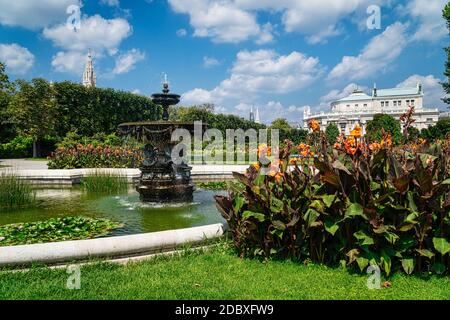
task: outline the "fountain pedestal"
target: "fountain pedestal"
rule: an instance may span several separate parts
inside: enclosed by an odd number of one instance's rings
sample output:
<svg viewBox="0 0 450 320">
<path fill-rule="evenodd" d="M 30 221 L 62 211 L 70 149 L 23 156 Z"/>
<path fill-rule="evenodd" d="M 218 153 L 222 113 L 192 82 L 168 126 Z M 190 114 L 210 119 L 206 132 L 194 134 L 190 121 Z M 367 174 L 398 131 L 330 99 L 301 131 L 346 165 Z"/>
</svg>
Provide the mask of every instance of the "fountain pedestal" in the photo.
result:
<svg viewBox="0 0 450 320">
<path fill-rule="evenodd" d="M 169 94 L 168 82 L 164 82 L 163 93 L 153 94 L 151 99 L 154 103 L 163 107 L 163 121 L 159 121 L 126 123 L 119 125 L 119 133 L 125 135 L 131 135 L 135 137 L 140 141 L 145 143 L 144 152 L 144 160 L 140 168 L 142 173 L 139 182 L 136 188 L 140 195 L 141 200 L 145 202 L 193 202 L 193 192 L 195 188 L 191 178 L 191 172 L 192 168 L 182 161 L 173 161 L 177 159 L 172 159 L 172 150 L 179 142 L 171 140 L 173 132 L 178 129 L 185 129 L 194 135 L 194 123 L 188 122 L 176 122 L 168 121 L 169 117 L 168 107 L 172 105 L 176 105 L 180 100 L 180 96 L 175 94 Z M 176 155 L 181 158 L 184 155 Z"/>
</svg>

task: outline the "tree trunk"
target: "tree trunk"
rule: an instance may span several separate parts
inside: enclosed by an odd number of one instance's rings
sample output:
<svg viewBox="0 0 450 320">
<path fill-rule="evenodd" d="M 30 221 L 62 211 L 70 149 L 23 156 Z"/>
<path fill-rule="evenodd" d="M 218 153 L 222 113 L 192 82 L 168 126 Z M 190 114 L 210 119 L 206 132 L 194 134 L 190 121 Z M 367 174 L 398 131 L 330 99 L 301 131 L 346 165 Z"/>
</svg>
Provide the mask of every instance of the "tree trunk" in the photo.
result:
<svg viewBox="0 0 450 320">
<path fill-rule="evenodd" d="M 38 156 L 38 144 L 37 139 L 34 139 L 33 142 L 33 158 L 37 158 Z"/>
</svg>

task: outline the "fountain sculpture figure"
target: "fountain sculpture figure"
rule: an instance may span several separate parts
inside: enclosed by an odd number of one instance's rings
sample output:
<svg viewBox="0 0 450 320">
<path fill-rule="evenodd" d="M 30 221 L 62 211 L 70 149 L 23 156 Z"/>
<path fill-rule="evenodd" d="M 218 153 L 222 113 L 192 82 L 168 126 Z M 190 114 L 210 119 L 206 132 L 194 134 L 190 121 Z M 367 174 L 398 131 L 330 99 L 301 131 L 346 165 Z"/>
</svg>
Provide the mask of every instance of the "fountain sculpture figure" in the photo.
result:
<svg viewBox="0 0 450 320">
<path fill-rule="evenodd" d="M 141 176 L 136 188 L 140 195 L 141 200 L 145 202 L 193 202 L 193 192 L 195 187 L 191 177 L 191 173 L 192 167 L 188 166 L 183 160 L 178 164 L 174 163 L 172 156 L 172 150 L 180 142 L 172 141 L 172 133 L 177 129 L 187 129 L 190 133 L 194 133 L 194 123 L 188 122 L 183 122 L 169 121 L 169 107 L 178 104 L 180 100 L 180 96 L 176 94 L 170 94 L 169 85 L 166 78 L 163 84 L 163 88 L 162 93 L 156 93 L 151 96 L 153 102 L 158 105 L 162 106 L 163 110 L 162 121 L 154 121 L 119 124 L 119 133 L 123 135 L 132 135 L 145 144 L 144 151 L 144 159 L 140 168 Z"/>
</svg>

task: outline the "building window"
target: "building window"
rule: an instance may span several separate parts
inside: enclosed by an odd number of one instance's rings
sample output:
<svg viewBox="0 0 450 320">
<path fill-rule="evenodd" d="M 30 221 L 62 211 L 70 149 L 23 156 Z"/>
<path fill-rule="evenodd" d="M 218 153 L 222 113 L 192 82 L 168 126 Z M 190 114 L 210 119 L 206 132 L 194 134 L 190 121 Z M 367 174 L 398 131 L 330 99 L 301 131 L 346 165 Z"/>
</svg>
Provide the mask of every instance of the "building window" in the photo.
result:
<svg viewBox="0 0 450 320">
<path fill-rule="evenodd" d="M 366 109 L 368 105 L 366 104 L 364 104 L 364 106 Z"/>
<path fill-rule="evenodd" d="M 347 107 L 350 108 L 350 105 L 348 103 Z"/>
<path fill-rule="evenodd" d="M 381 101 L 381 107 L 384 107 L 384 101 Z"/>
<path fill-rule="evenodd" d="M 395 108 L 397 105 L 397 101 L 394 101 L 393 104 Z"/>
<path fill-rule="evenodd" d="M 411 100 L 411 106 L 414 106 L 415 104 L 415 100 Z"/>
<path fill-rule="evenodd" d="M 410 103 L 410 100 L 406 100 L 406 103 L 408 107 Z"/>
<path fill-rule="evenodd" d="M 427 120 L 425 121 L 429 122 L 433 122 L 433 118 L 427 118 Z"/>
<path fill-rule="evenodd" d="M 402 100 L 398 101 L 398 106 L 401 106 L 402 105 L 402 101 L 400 101 Z"/>
<path fill-rule="evenodd" d="M 355 108 L 358 108 L 358 104 L 355 104 Z"/>
<path fill-rule="evenodd" d="M 388 107 L 389 107 L 389 101 L 385 101 L 385 106 Z"/>
</svg>

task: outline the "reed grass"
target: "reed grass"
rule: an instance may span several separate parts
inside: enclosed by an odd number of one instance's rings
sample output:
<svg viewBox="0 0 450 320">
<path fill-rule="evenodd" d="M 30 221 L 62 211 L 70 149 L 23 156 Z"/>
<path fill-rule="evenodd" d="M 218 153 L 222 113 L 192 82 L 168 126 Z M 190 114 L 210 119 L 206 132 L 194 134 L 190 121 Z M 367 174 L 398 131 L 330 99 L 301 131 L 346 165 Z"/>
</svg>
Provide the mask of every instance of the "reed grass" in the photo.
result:
<svg viewBox="0 0 450 320">
<path fill-rule="evenodd" d="M 112 194 L 126 191 L 128 188 L 128 181 L 126 176 L 116 174 L 108 172 L 94 171 L 94 172 L 86 176 L 82 180 L 82 185 L 88 192 L 107 193 Z"/>
<path fill-rule="evenodd" d="M 6 171 L 2 171 L 0 174 L 0 209 L 11 209 L 21 207 L 34 205 L 36 201 L 36 192 L 30 183 L 26 181 L 21 179 L 18 175 L 13 172 Z"/>
</svg>

